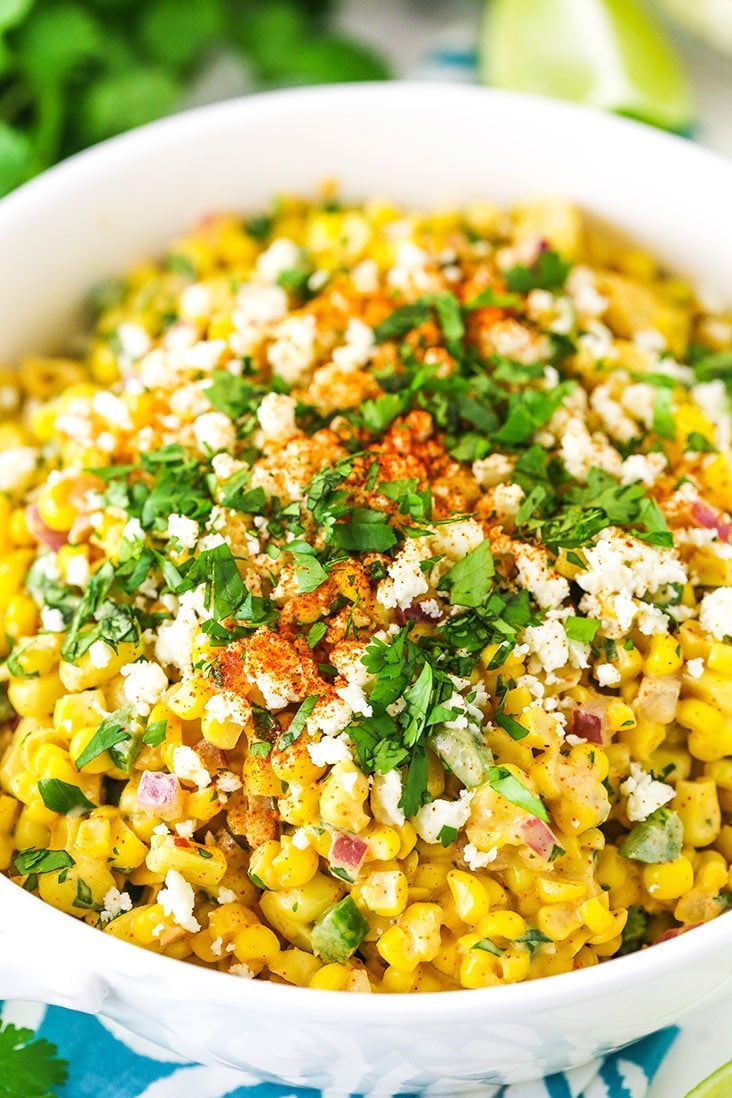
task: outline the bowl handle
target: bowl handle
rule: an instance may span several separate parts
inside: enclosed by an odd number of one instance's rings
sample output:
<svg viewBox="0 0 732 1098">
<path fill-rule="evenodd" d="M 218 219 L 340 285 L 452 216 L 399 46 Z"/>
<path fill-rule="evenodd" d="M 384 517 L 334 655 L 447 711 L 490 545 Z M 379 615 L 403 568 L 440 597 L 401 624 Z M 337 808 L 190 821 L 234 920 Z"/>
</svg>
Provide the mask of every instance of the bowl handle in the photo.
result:
<svg viewBox="0 0 732 1098">
<path fill-rule="evenodd" d="M 84 956 L 70 951 L 62 935 L 58 941 L 53 934 L 54 922 L 49 919 L 46 905 L 19 890 L 16 886 L 0 878 L 0 999 L 17 999 L 30 1000 L 91 1013 L 98 1013 L 107 994 L 105 982 L 87 967 Z"/>
</svg>

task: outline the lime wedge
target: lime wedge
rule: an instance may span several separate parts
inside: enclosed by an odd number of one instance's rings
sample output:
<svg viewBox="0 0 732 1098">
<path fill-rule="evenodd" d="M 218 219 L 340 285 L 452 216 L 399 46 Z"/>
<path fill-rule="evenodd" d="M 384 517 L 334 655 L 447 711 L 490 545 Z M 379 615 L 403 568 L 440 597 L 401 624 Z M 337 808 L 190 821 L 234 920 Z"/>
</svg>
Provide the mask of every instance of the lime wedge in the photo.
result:
<svg viewBox="0 0 732 1098">
<path fill-rule="evenodd" d="M 635 0 L 489 0 L 481 36 L 481 79 L 497 87 L 548 95 L 619 112 L 677 132 L 687 130 L 693 118 L 691 92 L 685 73 L 667 39 Z"/>
<path fill-rule="evenodd" d="M 732 1061 L 729 1061 L 718 1069 L 695 1087 L 687 1094 L 686 1098 L 729 1098 L 732 1093 Z"/>
</svg>

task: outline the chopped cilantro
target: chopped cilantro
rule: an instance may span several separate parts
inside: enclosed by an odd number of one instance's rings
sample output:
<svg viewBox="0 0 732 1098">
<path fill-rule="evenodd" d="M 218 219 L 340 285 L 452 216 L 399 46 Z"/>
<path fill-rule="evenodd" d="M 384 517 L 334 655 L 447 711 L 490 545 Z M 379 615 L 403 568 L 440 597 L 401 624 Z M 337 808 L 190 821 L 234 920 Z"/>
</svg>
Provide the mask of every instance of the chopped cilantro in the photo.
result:
<svg viewBox="0 0 732 1098">
<path fill-rule="evenodd" d="M 430 314 L 430 308 L 429 299 L 421 298 L 415 302 L 404 306 L 398 309 L 374 328 L 374 339 L 377 344 L 400 338 L 428 321 Z"/>
<path fill-rule="evenodd" d="M 39 849 L 31 847 L 21 851 L 12 859 L 19 874 L 23 875 L 31 873 L 38 874 L 56 871 L 73 866 L 76 862 L 65 850 L 57 850 Z"/>
<path fill-rule="evenodd" d="M 517 294 L 511 294 L 499 293 L 489 286 L 484 289 L 474 298 L 463 306 L 463 312 L 469 312 L 475 310 L 489 307 L 506 308 L 515 310 L 523 308 L 523 298 Z"/>
<path fill-rule="evenodd" d="M 279 751 L 284 750 L 290 746 L 299 738 L 313 709 L 318 701 L 319 695 L 309 695 L 301 704 L 293 718 L 286 732 L 281 735 L 277 745 Z"/>
<path fill-rule="evenodd" d="M 529 927 L 525 933 L 516 939 L 517 942 L 526 946 L 532 956 L 543 944 L 551 942 L 551 939 L 539 929 L 534 927 Z"/>
<path fill-rule="evenodd" d="M 512 447 L 519 446 L 529 441 L 540 428 L 545 425 L 575 386 L 575 382 L 562 382 L 556 388 L 549 390 L 540 390 L 526 389 L 511 395 L 509 402 L 508 414 L 504 423 L 493 437 L 498 444 Z"/>
<path fill-rule="evenodd" d="M 265 740 L 252 742 L 249 747 L 249 754 L 253 757 L 267 758 L 270 753 L 273 746 Z"/>
<path fill-rule="evenodd" d="M 490 938 L 486 937 L 478 941 L 471 946 L 471 949 L 487 952 L 495 956 L 501 957 L 505 951 L 500 947 Z"/>
<path fill-rule="evenodd" d="M 446 848 L 457 839 L 459 833 L 457 828 L 447 825 L 443 825 L 438 835 L 438 838 L 442 846 Z"/>
<path fill-rule="evenodd" d="M 163 719 L 148 724 L 145 732 L 142 738 L 142 742 L 151 747 L 157 747 L 165 741 L 167 730 L 167 720 Z"/>
<path fill-rule="evenodd" d="M 540 253 L 535 261 L 530 267 L 522 264 L 518 264 L 508 270 L 504 276 L 506 284 L 511 291 L 525 294 L 534 289 L 557 289 L 563 286 L 572 264 L 564 259 L 554 250 L 545 250 Z"/>
<path fill-rule="evenodd" d="M 586 644 L 591 644 L 599 628 L 601 623 L 595 619 L 570 616 L 565 621 L 565 631 L 568 639 L 580 642 Z"/>
<path fill-rule="evenodd" d="M 486 539 L 448 570 L 440 581 L 440 588 L 449 590 L 451 604 L 476 608 L 483 605 L 493 585 L 494 564 L 489 541 Z"/>
<path fill-rule="evenodd" d="M 717 452 L 717 447 L 701 433 L 697 431 L 690 431 L 687 437 L 685 448 L 685 452 L 708 453 L 712 453 Z"/>
<path fill-rule="evenodd" d="M 75 785 L 56 778 L 38 780 L 38 790 L 46 808 L 51 811 L 66 815 L 85 814 L 97 807 L 83 793 L 81 789 Z"/>
<path fill-rule="evenodd" d="M 80 754 L 74 761 L 76 767 L 80 770 L 88 763 L 110 748 L 130 737 L 130 712 L 126 709 L 116 711 L 101 721 L 96 731 Z"/>
<path fill-rule="evenodd" d="M 531 793 L 505 766 L 494 766 L 489 770 L 488 781 L 492 788 L 507 800 L 526 810 L 546 823 L 550 823 L 550 817 L 541 799 Z"/>
<path fill-rule="evenodd" d="M 661 437 L 668 440 L 673 441 L 676 436 L 676 430 L 672 405 L 672 395 L 668 388 L 660 388 L 655 400 L 652 423 L 652 430 Z"/>
<path fill-rule="evenodd" d="M 321 621 L 313 623 L 313 624 L 308 631 L 306 637 L 309 648 L 315 648 L 328 631 L 328 627 L 326 623 Z"/>
</svg>

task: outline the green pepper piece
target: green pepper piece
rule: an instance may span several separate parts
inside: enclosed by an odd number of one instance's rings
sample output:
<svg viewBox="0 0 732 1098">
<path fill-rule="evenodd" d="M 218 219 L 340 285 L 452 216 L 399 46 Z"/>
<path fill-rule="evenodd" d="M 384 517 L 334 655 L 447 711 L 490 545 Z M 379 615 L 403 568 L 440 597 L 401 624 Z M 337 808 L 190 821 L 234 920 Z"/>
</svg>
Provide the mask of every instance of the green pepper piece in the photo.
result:
<svg viewBox="0 0 732 1098">
<path fill-rule="evenodd" d="M 662 806 L 648 816 L 646 820 L 637 823 L 619 847 L 619 851 L 624 857 L 649 864 L 658 864 L 674 861 L 680 856 L 684 834 L 682 821 L 677 813 Z"/>
<path fill-rule="evenodd" d="M 314 925 L 311 937 L 313 952 L 326 962 L 345 963 L 353 954 L 369 930 L 369 924 L 349 894 L 321 916 Z"/>
</svg>

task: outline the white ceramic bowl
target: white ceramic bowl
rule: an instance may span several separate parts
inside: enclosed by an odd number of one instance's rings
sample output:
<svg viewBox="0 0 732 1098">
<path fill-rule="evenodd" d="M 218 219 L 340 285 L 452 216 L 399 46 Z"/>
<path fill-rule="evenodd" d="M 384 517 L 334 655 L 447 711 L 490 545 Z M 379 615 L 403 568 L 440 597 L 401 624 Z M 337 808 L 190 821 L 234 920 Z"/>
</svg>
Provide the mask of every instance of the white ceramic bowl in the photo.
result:
<svg viewBox="0 0 732 1098">
<path fill-rule="evenodd" d="M 429 84 L 366 86 L 289 91 L 218 105 L 167 120 L 103 145 L 55 169 L 0 203 L 0 360 L 9 361 L 26 350 L 55 346 L 74 323 L 75 307 L 93 282 L 158 249 L 207 210 L 258 208 L 276 191 L 311 193 L 323 178 L 338 177 L 347 197 L 383 194 L 403 203 L 430 207 L 481 198 L 509 204 L 524 197 L 563 193 L 622 228 L 711 291 L 732 296 L 732 249 L 729 228 L 732 165 L 677 139 L 583 109 L 481 89 Z M 732 991 L 732 914 L 644 952 L 574 973 L 516 986 L 406 997 L 344 995 L 242 980 L 146 952 L 106 936 L 58 912 L 0 877 L 0 997 L 34 998 L 105 1015 L 189 1058 L 243 1067 L 256 1078 L 381 1096 L 424 1088 L 430 1095 L 478 1093 L 485 1084 L 520 1081 L 584 1062 L 683 1017 L 687 1011 Z"/>
</svg>

